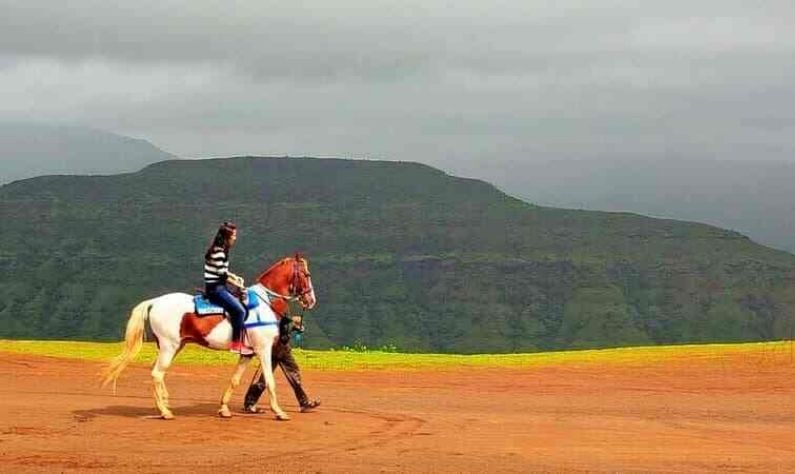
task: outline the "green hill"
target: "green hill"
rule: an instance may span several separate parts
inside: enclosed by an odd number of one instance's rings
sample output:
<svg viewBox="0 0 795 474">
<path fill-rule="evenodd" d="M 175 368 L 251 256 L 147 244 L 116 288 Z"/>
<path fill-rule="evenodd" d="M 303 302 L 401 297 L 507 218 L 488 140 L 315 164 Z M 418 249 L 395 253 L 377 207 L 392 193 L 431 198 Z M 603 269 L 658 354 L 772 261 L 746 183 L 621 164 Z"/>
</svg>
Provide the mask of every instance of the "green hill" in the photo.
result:
<svg viewBox="0 0 795 474">
<path fill-rule="evenodd" d="M 494 158 L 487 168 L 461 170 L 461 174 L 479 177 L 493 183 L 508 193 L 526 200 L 551 206 L 592 210 L 632 212 L 650 216 L 702 222 L 739 231 L 760 243 L 795 253 L 795 209 L 792 205 L 795 176 L 795 162 L 766 161 L 755 156 L 744 161 L 738 160 L 667 156 L 659 159 L 637 157 L 586 159 L 577 160 L 557 159 L 545 160 L 527 156 L 511 161 Z"/>
<path fill-rule="evenodd" d="M 624 214 L 556 209 L 534 206 L 510 197 L 483 182 L 452 177 L 430 167 L 412 163 L 299 158 L 244 158 L 160 162 L 133 174 L 85 177 L 50 176 L 20 181 L 0 187 L 0 338 L 118 339 L 130 308 L 138 301 L 164 292 L 189 291 L 201 285 L 202 254 L 219 222 L 232 218 L 242 229 L 232 257 L 232 267 L 250 279 L 276 259 L 301 249 L 310 259 L 320 306 L 310 314 L 307 347 L 365 344 L 373 348 L 389 344 L 406 351 L 503 352 L 666 343 L 750 341 L 791 337 L 795 311 L 795 256 L 757 245 L 742 235 L 710 226 Z"/>
</svg>

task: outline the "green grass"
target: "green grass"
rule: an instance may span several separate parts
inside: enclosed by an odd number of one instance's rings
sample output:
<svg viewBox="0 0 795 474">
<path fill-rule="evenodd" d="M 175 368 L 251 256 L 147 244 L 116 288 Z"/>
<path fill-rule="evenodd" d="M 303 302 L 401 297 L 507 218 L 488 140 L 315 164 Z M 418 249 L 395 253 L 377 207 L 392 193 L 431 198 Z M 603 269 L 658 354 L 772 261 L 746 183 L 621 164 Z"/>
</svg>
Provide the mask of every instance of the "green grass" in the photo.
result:
<svg viewBox="0 0 795 474">
<path fill-rule="evenodd" d="M 568 364 L 594 364 L 650 365 L 660 362 L 684 359 L 717 359 L 733 355 L 744 355 L 781 353 L 792 354 L 793 341 L 778 341 L 762 343 L 656 346 L 595 350 L 566 351 L 524 354 L 491 354 L 469 355 L 391 353 L 375 351 L 360 352 L 336 351 L 295 350 L 296 357 L 304 369 L 334 370 L 430 369 L 453 369 L 463 367 L 535 367 Z M 109 360 L 121 351 L 121 343 L 76 342 L 72 341 L 34 341 L 0 340 L 0 352 L 28 354 L 87 360 Z M 233 354 L 223 351 L 214 351 L 191 345 L 178 356 L 177 363 L 183 364 L 214 365 L 232 364 L 236 358 Z M 156 352 L 154 344 L 148 342 L 136 359 L 137 363 L 149 364 L 154 360 Z"/>
</svg>

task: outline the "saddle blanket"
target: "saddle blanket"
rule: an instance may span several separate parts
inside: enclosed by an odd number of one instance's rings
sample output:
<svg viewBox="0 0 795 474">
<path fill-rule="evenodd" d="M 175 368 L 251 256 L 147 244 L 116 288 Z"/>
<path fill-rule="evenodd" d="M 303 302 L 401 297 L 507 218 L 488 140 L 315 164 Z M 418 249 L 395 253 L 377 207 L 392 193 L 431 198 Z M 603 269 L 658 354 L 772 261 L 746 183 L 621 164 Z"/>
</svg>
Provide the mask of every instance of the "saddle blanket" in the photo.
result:
<svg viewBox="0 0 795 474">
<path fill-rule="evenodd" d="M 194 296 L 194 301 L 195 311 L 197 315 L 225 314 L 224 308 L 209 301 L 204 294 L 198 294 Z M 259 296 L 250 288 L 246 290 L 247 292 L 247 302 L 246 307 L 250 310 L 256 308 L 260 303 Z"/>
</svg>

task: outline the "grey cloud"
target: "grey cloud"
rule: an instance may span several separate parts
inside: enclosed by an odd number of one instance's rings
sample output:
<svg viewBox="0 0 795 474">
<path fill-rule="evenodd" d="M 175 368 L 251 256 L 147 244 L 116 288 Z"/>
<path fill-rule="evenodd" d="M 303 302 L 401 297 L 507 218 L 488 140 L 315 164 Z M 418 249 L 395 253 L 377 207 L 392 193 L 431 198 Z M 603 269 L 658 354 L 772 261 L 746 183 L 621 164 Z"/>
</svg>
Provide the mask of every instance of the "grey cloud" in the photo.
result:
<svg viewBox="0 0 795 474">
<path fill-rule="evenodd" d="M 317 2 L 313 3 L 174 1 L 112 3 L 107 1 L 27 2 L 0 0 L 0 117 L 69 121 L 144 137 L 170 151 L 189 156 L 259 153 L 369 156 L 426 161 L 454 168 L 460 162 L 477 162 L 487 156 L 597 157 L 609 154 L 662 155 L 675 152 L 716 156 L 745 154 L 783 160 L 791 155 L 795 70 L 793 63 L 795 7 L 788 1 L 660 1 L 456 2 Z"/>
<path fill-rule="evenodd" d="M 288 6 L 277 2 L 110 2 L 92 1 L 54 2 L 22 2 L 5 0 L 0 18 L 0 53 L 51 57 L 76 60 L 90 58 L 157 63 L 168 62 L 227 62 L 260 78 L 327 79 L 361 76 L 368 79 L 392 79 L 422 69 L 468 67 L 482 72 L 527 67 L 534 53 L 559 55 L 652 49 L 724 49 L 739 45 L 762 49 L 794 46 L 795 38 L 789 26 L 793 8 L 784 2 L 766 2 L 764 10 L 744 2 L 637 2 L 600 2 L 596 8 L 587 2 L 558 2 L 539 6 L 528 2 L 457 2 L 453 7 L 446 2 L 409 3 L 375 2 L 313 2 Z"/>
</svg>

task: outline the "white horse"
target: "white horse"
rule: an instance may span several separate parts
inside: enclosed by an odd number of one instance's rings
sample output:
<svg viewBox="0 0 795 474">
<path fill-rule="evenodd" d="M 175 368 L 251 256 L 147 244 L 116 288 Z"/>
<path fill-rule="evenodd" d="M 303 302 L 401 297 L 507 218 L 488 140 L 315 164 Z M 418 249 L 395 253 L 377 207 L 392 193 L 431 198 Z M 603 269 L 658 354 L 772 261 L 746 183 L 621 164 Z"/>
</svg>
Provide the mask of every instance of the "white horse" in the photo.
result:
<svg viewBox="0 0 795 474">
<path fill-rule="evenodd" d="M 164 381 L 164 377 L 174 358 L 186 343 L 194 342 L 211 349 L 222 350 L 228 349 L 231 341 L 231 325 L 222 314 L 200 316 L 196 314 L 193 296 L 183 293 L 170 293 L 139 303 L 132 311 L 126 327 L 124 351 L 111 361 L 103 375 L 103 386 L 116 381 L 122 371 L 135 357 L 142 347 L 145 323 L 148 319 L 158 347 L 158 354 L 151 373 L 154 383 L 155 403 L 163 419 L 175 418 L 169 406 L 169 394 Z M 287 301 L 297 300 L 304 309 L 312 309 L 316 303 L 307 260 L 299 254 L 281 260 L 264 272 L 250 288 L 249 294 L 260 304 L 250 310 L 245 323 L 248 344 L 259 359 L 265 376 L 271 409 L 279 420 L 288 420 L 289 416 L 280 408 L 277 400 L 271 360 L 272 346 L 277 341 L 279 332 L 277 317 L 287 316 Z M 234 391 L 239 384 L 251 357 L 241 355 L 229 386 L 223 394 L 219 411 L 220 417 L 232 417 L 228 405 Z"/>
</svg>

